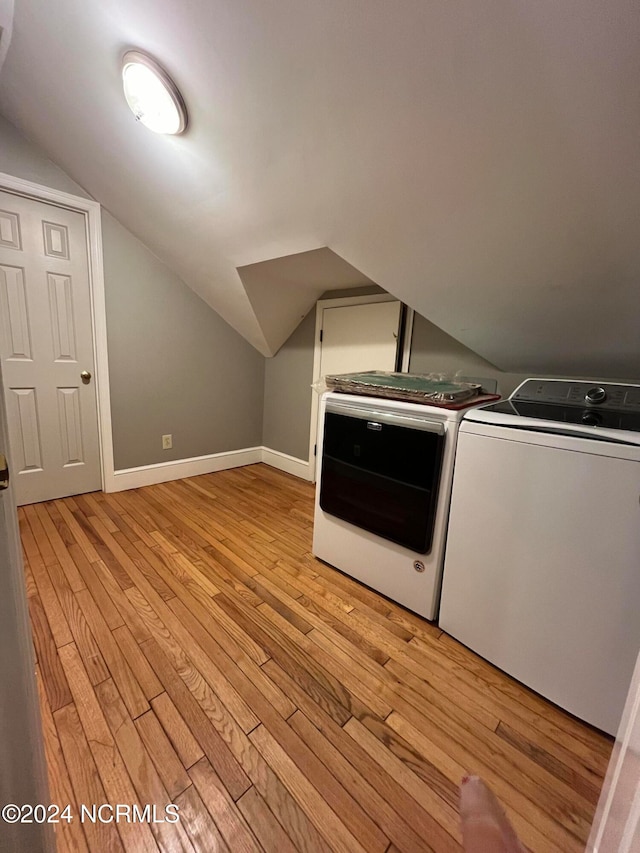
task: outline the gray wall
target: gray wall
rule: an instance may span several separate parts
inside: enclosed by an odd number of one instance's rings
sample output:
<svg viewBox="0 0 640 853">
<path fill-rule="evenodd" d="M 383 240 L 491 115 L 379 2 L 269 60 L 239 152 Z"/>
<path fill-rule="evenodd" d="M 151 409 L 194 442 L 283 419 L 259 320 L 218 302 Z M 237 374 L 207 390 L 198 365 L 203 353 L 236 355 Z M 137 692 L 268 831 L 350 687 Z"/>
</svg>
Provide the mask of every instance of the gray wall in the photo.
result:
<svg viewBox="0 0 640 853">
<path fill-rule="evenodd" d="M 262 445 L 264 358 L 112 217 L 106 215 L 103 223 L 110 383 L 116 469 Z M 161 450 L 161 435 L 173 434 L 173 450 Z"/>
<path fill-rule="evenodd" d="M 312 390 L 315 308 L 305 318 L 279 351 L 275 357 L 266 360 L 265 377 L 265 399 L 263 445 L 303 460 L 308 457 Z M 467 376 L 495 379 L 502 395 L 508 395 L 524 377 L 502 372 L 419 315 L 415 315 L 410 360 L 410 371 L 415 373 L 446 372 L 454 374 L 460 370 Z M 380 287 L 373 287 L 344 291 L 334 291 L 323 294 L 322 299 L 384 292 Z"/>
<path fill-rule="evenodd" d="M 410 362 L 410 371 L 417 373 L 446 371 L 453 373 L 460 371 L 467 376 L 496 379 L 498 392 L 503 396 L 507 396 L 525 379 L 533 376 L 543 378 L 564 378 L 589 381 L 595 378 L 589 375 L 549 374 L 537 371 L 533 369 L 525 374 L 505 372 L 501 371 L 421 316 L 416 314 L 414 324 Z M 614 382 L 629 382 L 626 378 L 613 376 L 597 376 L 598 380 Z"/>
<path fill-rule="evenodd" d="M 34 182 L 58 190 L 87 198 L 91 197 L 64 172 L 44 155 L 42 151 L 20 134 L 13 124 L 0 115 L 0 171 L 10 175 Z"/>
<path fill-rule="evenodd" d="M 315 323 L 316 311 L 314 306 L 274 357 L 266 359 L 263 444 L 267 447 L 306 461 L 309 455 L 309 446 L 312 390 Z M 364 287 L 324 292 L 320 298 L 324 299 L 385 293 L 378 285 L 369 285 Z"/>
<path fill-rule="evenodd" d="M 439 373 L 460 374 L 467 377 L 495 379 L 499 392 L 506 397 L 525 377 L 525 375 L 505 373 L 484 359 L 420 315 L 415 313 L 414 319 L 409 368 L 411 373 Z"/>
<path fill-rule="evenodd" d="M 265 375 L 264 422 L 263 445 L 306 461 L 309 454 L 309 446 L 313 367 L 313 345 L 316 313 L 314 308 L 307 315 L 276 355 L 266 360 Z"/>
<path fill-rule="evenodd" d="M 266 370 L 265 419 L 264 445 L 304 460 L 308 459 L 311 397 L 310 385 L 312 381 L 315 316 L 315 308 L 307 316 L 274 358 L 267 360 Z M 525 374 L 518 374 L 503 372 L 417 313 L 414 318 L 409 370 L 414 373 L 448 373 L 496 381 L 498 393 L 507 397 L 526 377 L 540 375 L 535 371 Z M 343 292 L 338 291 L 323 295 L 323 298 L 360 294 L 367 291 Z M 615 377 L 608 377 L 610 381 L 626 381 Z M 590 379 L 594 377 L 566 377 Z"/>
<path fill-rule="evenodd" d="M 242 338 L 104 209 L 102 215 L 108 345 L 115 470 L 260 445 L 262 441 L 264 358 Z M 0 116 L 0 171 L 86 198 L 87 194 L 9 123 Z M 173 450 L 161 450 L 161 434 L 173 434 Z"/>
</svg>

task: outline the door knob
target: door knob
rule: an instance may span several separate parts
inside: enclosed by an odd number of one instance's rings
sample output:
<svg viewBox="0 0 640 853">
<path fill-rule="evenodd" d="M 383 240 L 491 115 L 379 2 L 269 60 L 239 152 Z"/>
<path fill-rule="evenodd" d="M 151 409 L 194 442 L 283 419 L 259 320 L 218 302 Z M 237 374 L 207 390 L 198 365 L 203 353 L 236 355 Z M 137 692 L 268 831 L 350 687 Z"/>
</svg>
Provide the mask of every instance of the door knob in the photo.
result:
<svg viewBox="0 0 640 853">
<path fill-rule="evenodd" d="M 89 371 L 85 370 L 83 370 L 80 375 L 83 383 L 85 384 L 89 384 L 91 380 L 92 376 L 92 375 Z"/>
<path fill-rule="evenodd" d="M 0 490 L 6 490 L 9 486 L 9 469 L 7 460 L 4 454 L 0 453 Z"/>
</svg>

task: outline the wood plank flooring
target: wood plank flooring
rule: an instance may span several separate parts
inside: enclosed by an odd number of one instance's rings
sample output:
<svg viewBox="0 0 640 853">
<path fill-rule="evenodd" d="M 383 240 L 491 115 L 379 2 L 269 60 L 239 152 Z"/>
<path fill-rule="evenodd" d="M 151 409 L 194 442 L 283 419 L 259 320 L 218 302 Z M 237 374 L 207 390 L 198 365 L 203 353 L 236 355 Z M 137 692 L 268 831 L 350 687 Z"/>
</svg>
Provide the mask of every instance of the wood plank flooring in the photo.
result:
<svg viewBox="0 0 640 853">
<path fill-rule="evenodd" d="M 90 494 L 22 508 L 19 512 L 52 800 L 78 815 L 80 804 L 155 804 L 159 818 L 169 802 L 179 806 L 179 822 L 62 822 L 57 829 L 58 851 L 218 851 L 238 853 L 433 851 L 445 853 L 461 850 L 457 811 L 458 785 L 464 773 L 479 773 L 499 796 L 526 846 L 535 853 L 583 851 L 611 748 L 611 741 L 568 716 L 490 666 L 425 621 L 311 557 L 313 486 L 262 464 L 116 494 Z"/>
</svg>

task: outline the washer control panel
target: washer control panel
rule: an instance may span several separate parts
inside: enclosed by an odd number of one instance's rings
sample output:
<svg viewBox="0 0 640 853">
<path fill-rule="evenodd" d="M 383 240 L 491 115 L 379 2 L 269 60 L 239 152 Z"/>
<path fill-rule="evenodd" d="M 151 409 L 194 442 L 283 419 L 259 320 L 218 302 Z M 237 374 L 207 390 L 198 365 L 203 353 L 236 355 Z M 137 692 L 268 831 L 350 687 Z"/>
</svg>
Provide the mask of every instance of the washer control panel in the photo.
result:
<svg viewBox="0 0 640 853">
<path fill-rule="evenodd" d="M 640 413 L 640 385 L 591 381 L 528 379 L 515 390 L 510 399 L 515 401 L 544 403 L 578 407 L 611 410 L 622 412 Z"/>
</svg>

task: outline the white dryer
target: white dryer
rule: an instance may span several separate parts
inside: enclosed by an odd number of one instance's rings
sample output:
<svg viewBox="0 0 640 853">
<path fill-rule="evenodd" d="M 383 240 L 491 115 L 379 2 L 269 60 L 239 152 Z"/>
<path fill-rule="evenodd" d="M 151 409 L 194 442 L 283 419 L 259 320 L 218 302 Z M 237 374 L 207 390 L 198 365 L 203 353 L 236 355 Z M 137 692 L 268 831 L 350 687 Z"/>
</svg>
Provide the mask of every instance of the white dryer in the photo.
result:
<svg viewBox="0 0 640 853">
<path fill-rule="evenodd" d="M 612 734 L 616 733 L 640 644 L 640 385 L 528 379 L 507 400 L 467 412 L 459 430 L 444 571 L 439 625 L 447 632 L 509 674 L 578 717 Z"/>
<path fill-rule="evenodd" d="M 323 429 L 320 436 L 319 453 L 322 463 L 316 491 L 313 543 L 313 555 L 432 621 L 437 616 L 456 438 L 463 411 L 438 406 L 380 398 L 328 392 L 321 399 L 320 414 Z"/>
</svg>

